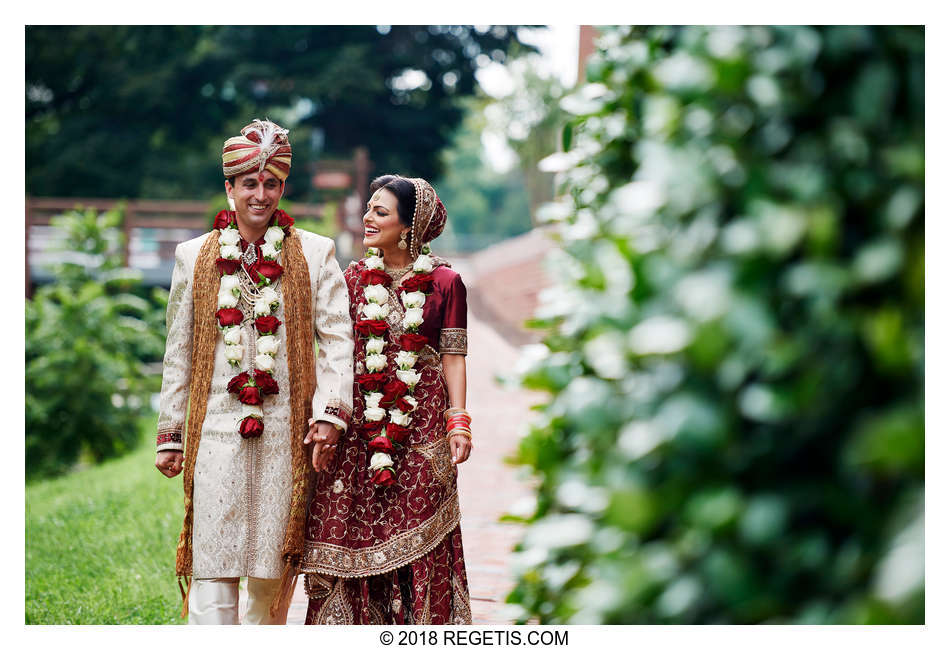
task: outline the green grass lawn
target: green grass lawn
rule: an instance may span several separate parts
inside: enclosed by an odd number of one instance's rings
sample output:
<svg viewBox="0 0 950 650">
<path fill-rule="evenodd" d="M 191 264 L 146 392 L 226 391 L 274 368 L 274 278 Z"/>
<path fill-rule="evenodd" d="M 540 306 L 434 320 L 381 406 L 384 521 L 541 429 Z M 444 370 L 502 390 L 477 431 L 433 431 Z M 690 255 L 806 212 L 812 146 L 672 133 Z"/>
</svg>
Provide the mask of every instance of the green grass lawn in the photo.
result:
<svg viewBox="0 0 950 650">
<path fill-rule="evenodd" d="M 126 456 L 55 479 L 29 484 L 26 488 L 26 597 L 25 618 L 26 624 L 180 624 L 181 598 L 174 573 L 175 551 L 183 515 L 181 476 L 169 480 L 154 468 L 155 451 L 151 443 L 144 443 L 140 449 Z M 151 441 L 157 419 L 155 415 L 143 422 L 143 432 Z"/>
</svg>

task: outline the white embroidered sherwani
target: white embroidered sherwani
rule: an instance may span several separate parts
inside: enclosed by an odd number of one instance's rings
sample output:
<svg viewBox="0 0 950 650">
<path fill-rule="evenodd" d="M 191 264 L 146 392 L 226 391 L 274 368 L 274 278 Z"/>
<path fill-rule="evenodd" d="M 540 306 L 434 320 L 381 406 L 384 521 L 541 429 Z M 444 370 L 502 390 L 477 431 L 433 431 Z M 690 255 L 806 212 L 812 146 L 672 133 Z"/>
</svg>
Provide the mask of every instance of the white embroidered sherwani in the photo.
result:
<svg viewBox="0 0 950 650">
<path fill-rule="evenodd" d="M 288 428 L 290 424 L 290 385 L 293 379 L 288 374 L 286 331 L 282 325 L 277 336 L 280 341 L 273 374 L 281 392 L 263 398 L 264 432 L 259 438 L 243 439 L 238 432 L 243 406 L 226 387 L 238 371 L 225 360 L 223 339 L 218 336 L 207 408 L 194 473 L 193 575 L 196 579 L 230 577 L 280 578 L 283 565 L 281 550 L 289 513 L 292 478 Z M 352 330 L 346 285 L 334 254 L 334 242 L 328 238 L 297 229 L 309 269 L 314 333 L 319 352 L 316 356 L 316 389 L 313 399 L 313 418 L 347 427 L 352 406 Z M 189 396 L 192 361 L 194 267 L 207 234 L 178 245 L 167 313 L 167 336 L 158 424 L 158 450 L 183 450 L 182 438 Z M 242 340 L 245 347 L 244 370 L 256 355 L 253 308 L 242 295 L 239 306 L 244 312 Z M 274 315 L 284 323 L 284 300 Z M 307 432 L 305 423 L 297 436 L 301 443 Z M 279 281 L 273 286 L 281 293 Z"/>
</svg>

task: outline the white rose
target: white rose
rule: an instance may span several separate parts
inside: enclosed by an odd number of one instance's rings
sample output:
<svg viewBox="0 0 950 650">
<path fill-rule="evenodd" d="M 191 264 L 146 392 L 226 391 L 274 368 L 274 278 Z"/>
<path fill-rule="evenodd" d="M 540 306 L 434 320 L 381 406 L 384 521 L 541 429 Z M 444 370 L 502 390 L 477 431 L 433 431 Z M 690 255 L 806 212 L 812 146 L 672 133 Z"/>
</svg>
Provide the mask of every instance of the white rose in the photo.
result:
<svg viewBox="0 0 950 650">
<path fill-rule="evenodd" d="M 266 231 L 264 235 L 265 242 L 272 245 L 275 245 L 282 242 L 284 238 L 284 230 L 278 226 L 271 226 Z"/>
<path fill-rule="evenodd" d="M 385 304 L 388 300 L 389 292 L 383 285 L 370 285 L 365 287 L 364 293 L 368 301 L 372 303 Z"/>
<path fill-rule="evenodd" d="M 370 470 L 375 471 L 388 467 L 392 467 L 393 463 L 391 458 L 388 454 L 381 452 L 375 452 L 370 460 Z"/>
<path fill-rule="evenodd" d="M 240 291 L 240 281 L 236 274 L 229 274 L 221 276 L 220 287 L 220 291 L 225 291 L 234 292 L 234 290 Z"/>
<path fill-rule="evenodd" d="M 279 301 L 279 296 L 275 290 L 271 287 L 267 286 L 261 289 L 259 294 L 260 299 L 265 300 L 269 303 L 275 303 Z"/>
<path fill-rule="evenodd" d="M 389 315 L 390 309 L 389 305 L 387 304 L 382 305 L 374 303 L 367 303 L 362 306 L 361 311 L 366 319 L 377 320 L 383 320 Z"/>
<path fill-rule="evenodd" d="M 218 291 L 218 308 L 235 308 L 238 302 L 238 298 L 232 291 L 223 289 Z"/>
<path fill-rule="evenodd" d="M 382 420 L 386 413 L 385 409 L 378 407 L 372 407 L 364 409 L 364 417 L 366 421 L 371 421 L 373 422 Z"/>
<path fill-rule="evenodd" d="M 427 273 L 433 270 L 433 266 L 431 258 L 427 255 L 419 255 L 413 264 L 413 271 L 419 273 Z"/>
<path fill-rule="evenodd" d="M 273 370 L 275 365 L 274 357 L 268 354 L 257 354 L 255 361 L 255 365 L 258 370 L 268 372 Z"/>
<path fill-rule="evenodd" d="M 241 251 L 239 247 L 234 245 L 226 245 L 220 247 L 219 253 L 222 258 L 227 259 L 238 260 L 241 256 Z"/>
<path fill-rule="evenodd" d="M 418 404 L 415 398 L 409 395 L 404 395 L 402 399 L 411 406 L 409 413 L 416 408 Z"/>
<path fill-rule="evenodd" d="M 411 328 L 420 326 L 423 322 L 423 310 L 420 308 L 410 308 L 406 310 L 402 323 L 405 328 Z"/>
<path fill-rule="evenodd" d="M 242 335 L 241 328 L 236 326 L 224 328 L 224 339 L 226 344 L 237 345 L 241 343 Z"/>
<path fill-rule="evenodd" d="M 237 246 L 240 240 L 240 235 L 238 229 L 226 228 L 221 230 L 219 238 L 219 244 L 226 246 Z"/>
<path fill-rule="evenodd" d="M 242 415 L 241 419 L 248 416 L 255 416 L 262 419 L 263 417 L 263 411 L 261 405 L 254 405 L 242 404 Z"/>
<path fill-rule="evenodd" d="M 385 368 L 387 364 L 386 356 L 382 354 L 372 354 L 367 356 L 365 361 L 366 367 L 371 373 Z"/>
<path fill-rule="evenodd" d="M 397 378 L 411 388 L 417 384 L 421 378 L 420 374 L 411 370 L 397 370 L 396 373 Z"/>
<path fill-rule="evenodd" d="M 389 411 L 390 417 L 391 422 L 397 425 L 402 426 L 409 426 L 411 420 L 407 414 L 398 409 L 393 409 Z"/>
<path fill-rule="evenodd" d="M 418 291 L 414 292 L 402 293 L 401 299 L 403 304 L 406 308 L 421 308 L 425 302 L 426 296 L 424 293 Z"/>
<path fill-rule="evenodd" d="M 385 265 L 381 257 L 377 256 L 371 256 L 366 258 L 365 259 L 365 264 L 368 269 L 375 270 L 384 270 Z"/>
<path fill-rule="evenodd" d="M 270 303 L 260 298 L 254 302 L 254 312 L 255 316 L 265 316 L 271 313 Z"/>
<path fill-rule="evenodd" d="M 226 359 L 230 362 L 242 362 L 244 350 L 242 345 L 236 344 L 238 345 L 225 345 L 224 351 Z"/>
<path fill-rule="evenodd" d="M 270 335 L 260 336 L 257 342 L 257 348 L 259 353 L 271 355 L 275 355 L 278 349 L 280 340 L 276 336 Z"/>
<path fill-rule="evenodd" d="M 405 370 L 411 369 L 415 364 L 418 356 L 413 352 L 402 350 L 396 355 L 395 362 L 399 368 Z"/>
<path fill-rule="evenodd" d="M 267 259 L 273 260 L 277 258 L 279 254 L 278 250 L 270 243 L 266 243 L 261 246 L 261 252 L 263 256 Z"/>
<path fill-rule="evenodd" d="M 367 340 L 366 347 L 367 354 L 373 355 L 382 353 L 385 345 L 385 339 L 378 337 L 371 337 Z"/>
<path fill-rule="evenodd" d="M 383 397 L 383 393 L 379 392 L 372 392 L 365 395 L 366 408 L 378 408 L 381 398 Z"/>
</svg>

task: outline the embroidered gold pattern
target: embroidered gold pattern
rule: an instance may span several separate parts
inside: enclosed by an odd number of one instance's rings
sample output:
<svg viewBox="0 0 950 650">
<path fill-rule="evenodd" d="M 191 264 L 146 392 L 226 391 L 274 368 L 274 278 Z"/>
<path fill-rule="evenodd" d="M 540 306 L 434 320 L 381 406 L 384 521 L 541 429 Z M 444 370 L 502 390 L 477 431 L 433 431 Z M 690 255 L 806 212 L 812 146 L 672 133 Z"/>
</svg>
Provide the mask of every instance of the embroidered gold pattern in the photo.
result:
<svg viewBox="0 0 950 650">
<path fill-rule="evenodd" d="M 455 479 L 456 473 L 455 467 L 451 461 L 451 452 L 448 440 L 443 436 L 438 439 L 426 444 L 411 447 L 412 450 L 418 452 L 428 460 L 431 469 L 438 480 L 444 485 L 448 485 Z"/>
<path fill-rule="evenodd" d="M 467 330 L 464 328 L 443 328 L 440 332 L 439 345 L 440 353 L 447 354 L 467 354 Z"/>
<path fill-rule="evenodd" d="M 431 550 L 459 523 L 460 515 L 457 492 L 452 492 L 437 512 L 422 525 L 391 538 L 381 545 L 353 551 L 333 544 L 306 542 L 300 570 L 304 572 L 314 572 L 347 578 L 372 576 L 390 571 L 410 563 Z"/>
<path fill-rule="evenodd" d="M 350 425 L 352 410 L 340 400 L 336 398 L 331 398 L 327 403 L 323 413 L 337 418 Z"/>
</svg>

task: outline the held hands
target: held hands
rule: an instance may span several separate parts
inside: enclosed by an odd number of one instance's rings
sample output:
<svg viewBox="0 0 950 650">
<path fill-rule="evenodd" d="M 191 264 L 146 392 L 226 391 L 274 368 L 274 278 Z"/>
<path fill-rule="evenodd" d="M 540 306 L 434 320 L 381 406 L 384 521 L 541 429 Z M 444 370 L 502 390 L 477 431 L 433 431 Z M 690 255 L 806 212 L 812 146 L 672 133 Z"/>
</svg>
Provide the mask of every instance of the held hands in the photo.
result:
<svg viewBox="0 0 950 650">
<path fill-rule="evenodd" d="M 166 450 L 157 452 L 155 465 L 158 470 L 167 477 L 172 478 L 176 476 L 182 471 L 183 465 L 183 452 L 175 450 Z"/>
<path fill-rule="evenodd" d="M 303 442 L 304 446 L 313 443 L 311 462 L 315 471 L 319 472 L 327 469 L 333 457 L 341 433 L 332 423 L 310 419 L 309 424 L 309 430 Z"/>
</svg>

